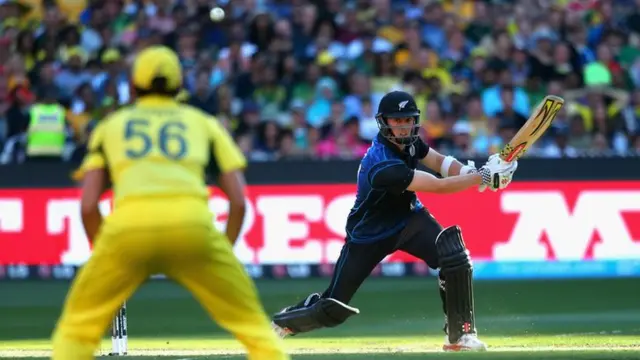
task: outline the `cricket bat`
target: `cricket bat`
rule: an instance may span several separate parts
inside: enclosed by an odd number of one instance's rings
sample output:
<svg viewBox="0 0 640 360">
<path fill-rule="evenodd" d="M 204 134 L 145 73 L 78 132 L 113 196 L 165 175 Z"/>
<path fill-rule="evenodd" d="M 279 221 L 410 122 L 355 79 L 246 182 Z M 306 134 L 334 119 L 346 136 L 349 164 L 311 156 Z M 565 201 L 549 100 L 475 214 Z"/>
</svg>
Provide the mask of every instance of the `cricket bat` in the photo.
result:
<svg viewBox="0 0 640 360">
<path fill-rule="evenodd" d="M 537 107 L 529 118 L 512 139 L 500 150 L 499 157 L 506 162 L 511 162 L 516 161 L 522 157 L 526 152 L 542 135 L 549 127 L 564 104 L 564 100 L 560 97 L 552 95 L 547 95 Z M 485 185 L 479 185 L 479 191 L 482 192 L 488 187 Z"/>
<path fill-rule="evenodd" d="M 503 161 L 510 162 L 515 161 L 522 157 L 526 152 L 544 133 L 549 127 L 564 104 L 564 100 L 560 97 L 548 94 L 536 108 L 533 113 L 512 139 L 503 148 L 500 152 L 500 157 Z"/>
</svg>

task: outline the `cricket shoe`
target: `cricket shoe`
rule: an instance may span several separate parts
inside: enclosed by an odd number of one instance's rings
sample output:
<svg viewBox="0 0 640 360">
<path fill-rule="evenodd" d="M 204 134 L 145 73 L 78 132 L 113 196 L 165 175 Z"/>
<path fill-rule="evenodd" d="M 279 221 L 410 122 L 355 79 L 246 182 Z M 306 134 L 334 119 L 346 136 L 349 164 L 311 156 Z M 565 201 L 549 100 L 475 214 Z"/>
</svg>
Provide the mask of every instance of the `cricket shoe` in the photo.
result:
<svg viewBox="0 0 640 360">
<path fill-rule="evenodd" d="M 283 308 L 278 314 L 281 314 L 291 310 L 297 309 L 309 306 L 313 304 L 318 301 L 322 296 L 318 293 L 312 293 L 301 303 Z M 284 338 L 288 336 L 293 336 L 296 334 L 292 330 L 288 328 L 284 328 L 278 325 L 272 321 L 271 324 L 272 328 L 276 333 L 279 337 Z"/>
<path fill-rule="evenodd" d="M 445 338 L 445 343 L 443 346 L 443 350 L 448 352 L 471 351 L 487 351 L 487 346 L 485 343 L 478 339 L 477 334 L 464 334 L 456 343 L 452 344 L 449 341 L 448 337 Z"/>
<path fill-rule="evenodd" d="M 284 339 L 285 337 L 289 336 L 293 336 L 294 334 L 291 330 L 287 328 L 283 328 L 279 326 L 273 322 L 271 322 L 272 329 L 274 330 L 274 331 L 279 337 Z"/>
</svg>

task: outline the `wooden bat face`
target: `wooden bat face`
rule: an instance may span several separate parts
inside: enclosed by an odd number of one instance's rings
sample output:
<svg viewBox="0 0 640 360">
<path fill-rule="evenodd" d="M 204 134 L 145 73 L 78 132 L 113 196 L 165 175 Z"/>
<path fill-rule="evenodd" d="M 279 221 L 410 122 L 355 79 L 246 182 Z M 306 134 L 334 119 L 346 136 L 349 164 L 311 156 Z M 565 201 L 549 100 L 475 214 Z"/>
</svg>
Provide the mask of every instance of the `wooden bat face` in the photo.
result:
<svg viewBox="0 0 640 360">
<path fill-rule="evenodd" d="M 511 140 L 503 148 L 500 153 L 500 158 L 505 161 L 510 162 L 517 160 L 523 156 L 526 152 L 542 135 L 549 127 L 564 104 L 564 100 L 558 96 L 548 95 L 543 100 L 536 108 L 533 114 Z"/>
</svg>

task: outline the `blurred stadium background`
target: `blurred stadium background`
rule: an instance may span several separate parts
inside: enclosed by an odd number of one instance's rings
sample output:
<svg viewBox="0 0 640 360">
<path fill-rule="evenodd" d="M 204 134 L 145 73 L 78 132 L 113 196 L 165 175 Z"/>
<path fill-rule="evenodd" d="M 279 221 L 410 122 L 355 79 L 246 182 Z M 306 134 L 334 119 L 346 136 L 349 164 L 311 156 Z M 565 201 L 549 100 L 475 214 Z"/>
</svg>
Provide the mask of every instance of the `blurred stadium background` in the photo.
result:
<svg viewBox="0 0 640 360">
<path fill-rule="evenodd" d="M 624 353 L 533 355 L 529 358 L 638 359 L 637 337 L 640 333 L 640 166 L 640 1 L 626 0 L 439 0 L 144 0 L 0 0 L 0 320 L 0 357 L 47 355 L 49 336 L 70 280 L 92 252 L 79 220 L 78 193 L 70 175 L 84 154 L 87 137 L 103 115 L 135 100 L 127 72 L 137 51 L 152 44 L 166 44 L 177 50 L 185 69 L 184 88 L 178 98 L 216 116 L 229 130 L 252 163 L 249 170 L 249 215 L 235 252 L 256 280 L 268 311 L 274 311 L 325 285 L 344 237 L 344 224 L 354 196 L 357 162 L 376 133 L 375 112 L 380 96 L 393 89 L 404 89 L 416 95 L 424 124 L 421 135 L 435 149 L 481 163 L 515 133 L 544 94 L 561 95 L 568 101 L 548 133 L 522 161 L 514 182 L 505 192 L 486 194 L 473 191 L 451 196 L 420 196 L 443 225 L 460 224 L 475 262 L 479 330 L 490 344 L 504 349 L 628 350 Z M 297 352 L 330 353 L 329 359 L 415 358 L 410 353 L 437 349 L 442 340 L 440 307 L 432 271 L 400 252 L 384 260 L 353 301 L 363 314 L 337 330 L 326 330 L 289 342 Z M 141 290 L 129 306 L 130 349 L 154 349 L 160 354 L 177 356 L 236 351 L 228 336 L 215 327 L 184 291 L 159 279 Z M 45 141 L 25 134 L 54 118 L 60 132 Z M 214 191 L 209 203 L 223 225 L 227 203 Z M 227 16 L 220 22 L 212 22 L 208 11 L 217 4 Z M 111 204 L 107 195 L 102 208 L 108 214 Z M 334 354 L 351 350 L 365 355 Z"/>
</svg>

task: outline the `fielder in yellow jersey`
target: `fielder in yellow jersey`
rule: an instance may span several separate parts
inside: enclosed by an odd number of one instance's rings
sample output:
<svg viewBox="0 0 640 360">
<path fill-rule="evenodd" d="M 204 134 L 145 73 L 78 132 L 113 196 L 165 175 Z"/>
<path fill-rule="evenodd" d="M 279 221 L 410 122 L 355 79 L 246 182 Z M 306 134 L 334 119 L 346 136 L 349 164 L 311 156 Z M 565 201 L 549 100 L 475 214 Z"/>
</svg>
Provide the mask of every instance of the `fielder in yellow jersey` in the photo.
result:
<svg viewBox="0 0 640 360">
<path fill-rule="evenodd" d="M 173 98 L 180 88 L 182 76 L 179 61 L 174 52 L 164 47 L 150 47 L 139 54 L 133 68 L 133 82 L 139 97 L 135 104 L 117 111 L 101 121 L 91 136 L 87 155 L 81 168 L 83 183 L 81 207 L 84 227 L 90 239 L 94 239 L 94 252 L 74 281 L 53 336 L 53 360 L 75 360 L 92 359 L 102 337 L 120 305 L 152 274 L 163 273 L 189 290 L 218 323 L 238 338 L 246 346 L 250 360 L 289 360 L 259 301 L 256 289 L 232 251 L 232 245 L 239 233 L 244 213 L 244 180 L 242 172 L 247 162 L 226 131 L 216 120 L 196 109 L 176 102 Z M 207 165 L 212 163 L 218 175 L 219 185 L 229 198 L 231 204 L 226 236 L 214 228 L 212 215 L 208 207 L 208 191 L 204 179 Z M 115 202 L 112 214 L 102 221 L 97 205 L 110 180 L 112 184 Z"/>
</svg>

